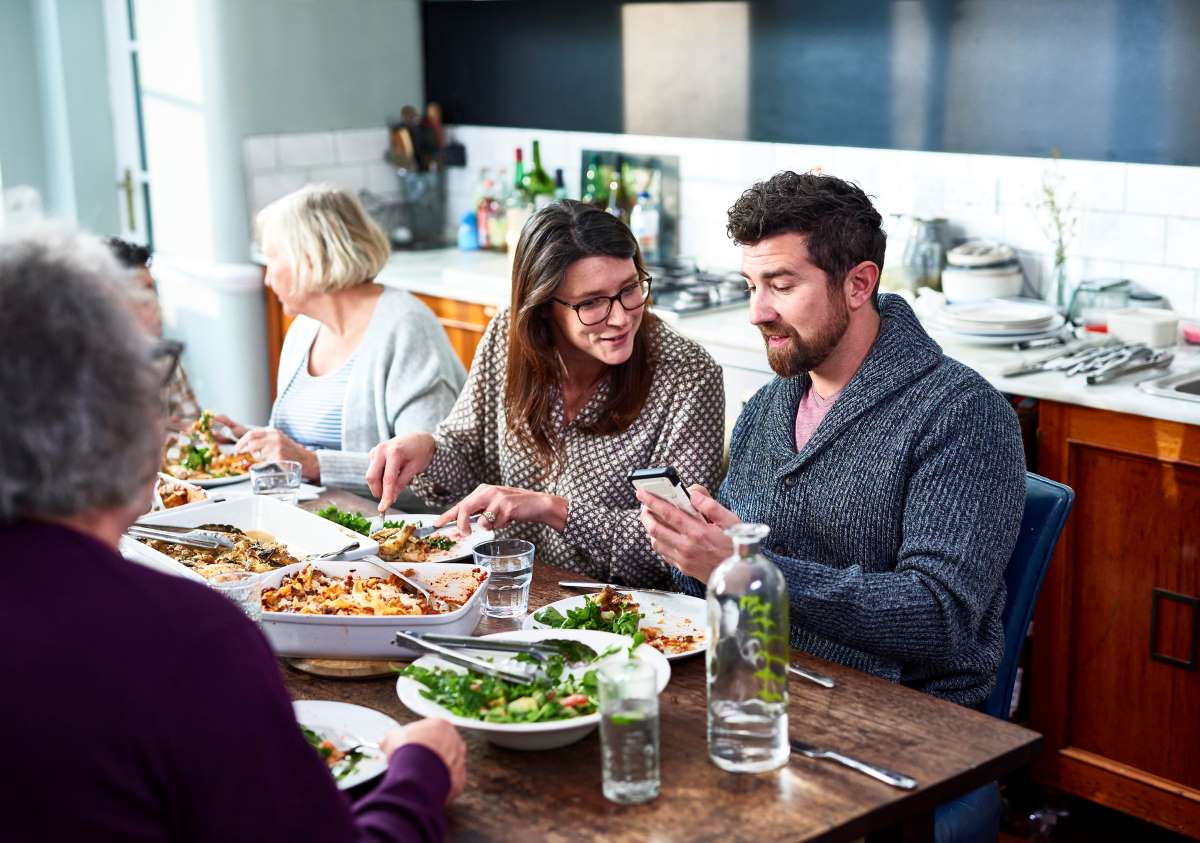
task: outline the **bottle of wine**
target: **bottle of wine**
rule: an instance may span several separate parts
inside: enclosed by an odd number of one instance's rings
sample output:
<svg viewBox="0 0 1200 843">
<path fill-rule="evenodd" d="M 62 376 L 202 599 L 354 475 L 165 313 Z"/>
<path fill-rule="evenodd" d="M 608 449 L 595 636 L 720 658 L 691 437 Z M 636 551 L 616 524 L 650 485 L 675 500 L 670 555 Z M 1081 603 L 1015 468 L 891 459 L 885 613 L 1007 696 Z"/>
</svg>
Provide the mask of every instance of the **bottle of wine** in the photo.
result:
<svg viewBox="0 0 1200 843">
<path fill-rule="evenodd" d="M 532 144 L 533 148 L 533 168 L 524 174 L 522 185 L 534 204 L 535 209 L 540 209 L 554 200 L 555 186 L 553 181 L 547 172 L 543 167 L 541 162 L 539 141 L 534 140 Z"/>
<path fill-rule="evenodd" d="M 563 171 L 560 167 L 555 170 L 555 187 L 554 198 L 556 202 L 567 198 L 567 191 L 564 180 Z"/>
<path fill-rule="evenodd" d="M 585 175 L 585 184 L 581 202 L 602 209 L 606 207 L 608 195 L 608 189 L 598 155 L 593 155 L 590 160 Z"/>
<path fill-rule="evenodd" d="M 525 186 L 526 174 L 524 167 L 522 150 L 518 147 L 515 152 L 515 162 L 513 188 L 506 203 L 506 222 L 505 243 L 510 256 L 514 253 L 524 224 L 533 209 L 533 201 Z"/>
</svg>

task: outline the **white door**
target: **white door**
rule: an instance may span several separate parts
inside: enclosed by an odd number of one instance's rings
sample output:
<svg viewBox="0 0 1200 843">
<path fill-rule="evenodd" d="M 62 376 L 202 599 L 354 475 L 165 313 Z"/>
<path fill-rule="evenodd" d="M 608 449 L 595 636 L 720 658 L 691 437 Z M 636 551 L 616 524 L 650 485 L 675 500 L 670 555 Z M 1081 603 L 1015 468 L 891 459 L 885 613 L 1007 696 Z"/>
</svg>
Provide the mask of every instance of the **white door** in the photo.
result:
<svg viewBox="0 0 1200 843">
<path fill-rule="evenodd" d="M 133 0 L 104 0 L 109 64 L 110 97 L 113 114 L 116 153 L 115 200 L 118 204 L 122 238 L 153 248 L 153 230 L 150 203 L 149 173 L 147 168 L 140 91 L 139 58 Z"/>
</svg>

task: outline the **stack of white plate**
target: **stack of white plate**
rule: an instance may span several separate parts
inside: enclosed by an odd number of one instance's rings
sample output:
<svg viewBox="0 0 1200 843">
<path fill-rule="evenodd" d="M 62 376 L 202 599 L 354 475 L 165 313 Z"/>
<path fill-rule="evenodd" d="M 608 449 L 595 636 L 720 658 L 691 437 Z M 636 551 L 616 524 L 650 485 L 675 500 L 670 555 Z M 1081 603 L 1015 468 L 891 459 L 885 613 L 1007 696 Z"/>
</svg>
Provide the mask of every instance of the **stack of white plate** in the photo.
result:
<svg viewBox="0 0 1200 843">
<path fill-rule="evenodd" d="M 929 327 L 932 332 L 947 340 L 978 345 L 1004 345 L 1056 335 L 1062 328 L 1066 320 L 1053 307 L 1040 301 L 1013 299 L 994 299 L 980 302 L 966 302 L 947 305 L 937 312 Z"/>
</svg>

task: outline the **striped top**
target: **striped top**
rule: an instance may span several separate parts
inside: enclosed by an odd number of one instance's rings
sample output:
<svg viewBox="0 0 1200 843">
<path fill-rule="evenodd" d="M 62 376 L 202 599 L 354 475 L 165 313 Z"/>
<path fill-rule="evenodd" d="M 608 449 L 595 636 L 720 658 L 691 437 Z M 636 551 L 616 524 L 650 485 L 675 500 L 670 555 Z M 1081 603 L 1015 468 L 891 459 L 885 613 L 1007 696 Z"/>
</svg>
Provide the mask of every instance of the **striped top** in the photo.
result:
<svg viewBox="0 0 1200 843">
<path fill-rule="evenodd" d="M 342 450 L 342 423 L 344 398 L 356 355 L 352 355 L 337 371 L 319 377 L 309 374 L 309 359 L 306 353 L 304 363 L 298 369 L 282 395 L 277 399 L 274 415 L 277 429 L 309 450 Z"/>
</svg>

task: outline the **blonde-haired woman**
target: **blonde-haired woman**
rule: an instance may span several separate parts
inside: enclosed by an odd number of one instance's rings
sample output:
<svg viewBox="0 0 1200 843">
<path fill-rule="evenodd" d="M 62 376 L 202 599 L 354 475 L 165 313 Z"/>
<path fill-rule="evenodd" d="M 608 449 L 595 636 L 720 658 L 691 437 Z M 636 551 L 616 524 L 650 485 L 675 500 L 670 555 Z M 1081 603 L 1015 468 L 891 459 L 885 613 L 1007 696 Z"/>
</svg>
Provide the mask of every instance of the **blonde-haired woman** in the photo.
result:
<svg viewBox="0 0 1200 843">
<path fill-rule="evenodd" d="M 237 449 L 253 451 L 265 460 L 291 459 L 301 462 L 305 479 L 327 485 L 364 489 L 370 449 L 400 433 L 431 431 L 451 408 L 465 380 L 465 372 L 432 312 L 408 293 L 373 282 L 389 256 L 388 240 L 353 195 L 329 185 L 310 185 L 265 207 L 255 220 L 267 266 L 265 280 L 289 315 L 295 315 L 280 355 L 276 399 L 267 428 L 248 429 L 222 417 L 240 438 Z"/>
</svg>

